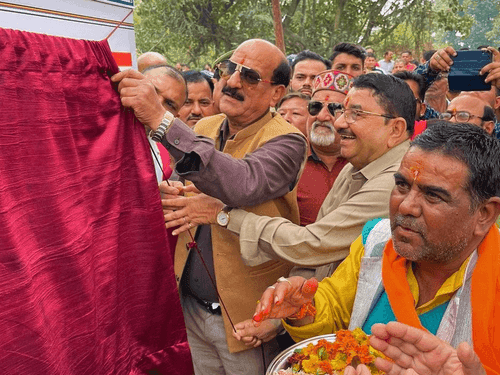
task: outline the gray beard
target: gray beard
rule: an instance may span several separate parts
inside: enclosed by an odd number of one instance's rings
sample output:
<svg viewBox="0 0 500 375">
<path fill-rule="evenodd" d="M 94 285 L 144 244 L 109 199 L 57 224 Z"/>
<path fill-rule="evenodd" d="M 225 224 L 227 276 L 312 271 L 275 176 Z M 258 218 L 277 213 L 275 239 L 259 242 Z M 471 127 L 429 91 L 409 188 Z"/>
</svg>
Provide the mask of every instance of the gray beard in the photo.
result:
<svg viewBox="0 0 500 375">
<path fill-rule="evenodd" d="M 313 123 L 310 133 L 310 141 L 313 145 L 320 146 L 324 147 L 332 145 L 335 141 L 335 131 L 333 127 L 330 123 L 325 122 L 323 123 L 318 121 Z M 322 125 L 327 126 L 332 132 L 331 134 L 327 134 L 325 135 L 316 133 L 316 128 L 318 125 Z"/>
</svg>

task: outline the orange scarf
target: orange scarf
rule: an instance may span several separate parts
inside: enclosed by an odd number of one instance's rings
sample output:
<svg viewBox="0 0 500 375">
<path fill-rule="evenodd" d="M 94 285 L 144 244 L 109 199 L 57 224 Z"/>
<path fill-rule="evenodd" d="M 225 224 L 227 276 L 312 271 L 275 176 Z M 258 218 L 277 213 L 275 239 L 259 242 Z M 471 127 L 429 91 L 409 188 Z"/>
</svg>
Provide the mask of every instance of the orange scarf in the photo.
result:
<svg viewBox="0 0 500 375">
<path fill-rule="evenodd" d="M 489 375 L 500 374 L 500 236 L 497 225 L 493 225 L 478 248 L 478 260 L 472 276 L 471 304 L 472 308 L 472 328 L 474 348 Z M 386 245 L 384 250 L 382 268 L 382 279 L 392 309 L 398 321 L 424 330 L 416 313 L 414 300 L 410 290 L 406 275 L 407 274 L 406 259 L 398 255 L 393 248 L 392 238 Z"/>
</svg>

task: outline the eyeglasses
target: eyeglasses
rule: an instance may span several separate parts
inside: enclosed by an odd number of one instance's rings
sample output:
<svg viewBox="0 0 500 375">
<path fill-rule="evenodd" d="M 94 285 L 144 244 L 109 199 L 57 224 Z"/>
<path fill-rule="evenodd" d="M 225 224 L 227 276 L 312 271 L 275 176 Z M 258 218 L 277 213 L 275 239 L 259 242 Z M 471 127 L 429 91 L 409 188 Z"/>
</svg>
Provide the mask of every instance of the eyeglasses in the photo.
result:
<svg viewBox="0 0 500 375">
<path fill-rule="evenodd" d="M 439 118 L 443 120 L 451 120 L 452 117 L 455 117 L 457 122 L 467 122 L 472 118 L 479 118 L 484 121 L 484 118 L 480 116 L 475 115 L 471 115 L 469 112 L 465 111 L 458 111 L 458 112 L 454 110 L 455 111 L 448 112 L 444 112 L 439 115 Z"/>
<path fill-rule="evenodd" d="M 320 101 L 310 101 L 308 104 L 308 111 L 311 116 L 315 116 L 318 115 L 325 105 L 327 105 L 328 110 L 332 116 L 336 116 L 335 114 L 336 110 L 341 109 L 342 105 L 338 103 L 330 102 L 332 103 L 324 103 Z"/>
<path fill-rule="evenodd" d="M 224 78 L 222 79 L 228 80 L 235 71 L 239 71 L 241 79 L 245 82 L 251 85 L 255 85 L 262 81 L 263 82 L 272 84 L 276 83 L 271 81 L 262 79 L 258 72 L 241 64 L 237 64 L 229 60 L 226 60 L 221 62 L 216 66 L 214 74 L 214 79 Z"/>
<path fill-rule="evenodd" d="M 350 124 L 356 122 L 359 115 L 362 114 L 369 115 L 373 115 L 383 117 L 389 119 L 393 119 L 397 117 L 385 114 L 374 113 L 357 109 L 349 108 L 347 109 L 339 109 L 335 111 L 335 115 L 337 118 L 339 117 L 343 114 L 346 122 Z"/>
</svg>

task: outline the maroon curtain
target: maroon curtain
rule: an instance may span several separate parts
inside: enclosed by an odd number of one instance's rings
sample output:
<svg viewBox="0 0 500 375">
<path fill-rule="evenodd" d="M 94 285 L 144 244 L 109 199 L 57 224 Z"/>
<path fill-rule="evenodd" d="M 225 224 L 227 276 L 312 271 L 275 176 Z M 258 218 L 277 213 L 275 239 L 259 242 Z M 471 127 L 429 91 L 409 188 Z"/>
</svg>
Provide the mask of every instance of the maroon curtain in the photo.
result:
<svg viewBox="0 0 500 375">
<path fill-rule="evenodd" d="M 192 373 L 191 362 L 173 269 L 150 152 L 142 125 L 135 122 L 133 115 L 121 108 L 118 94 L 113 89 L 108 76 L 119 71 L 106 42 L 92 42 L 0 29 L 0 374 L 184 374 Z"/>
</svg>

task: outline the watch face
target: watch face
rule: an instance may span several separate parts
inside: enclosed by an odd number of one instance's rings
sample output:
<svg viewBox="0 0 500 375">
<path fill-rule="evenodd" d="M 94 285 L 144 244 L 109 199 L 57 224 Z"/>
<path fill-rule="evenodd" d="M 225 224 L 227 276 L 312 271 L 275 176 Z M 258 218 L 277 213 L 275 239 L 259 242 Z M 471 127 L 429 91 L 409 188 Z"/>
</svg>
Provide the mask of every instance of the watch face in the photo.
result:
<svg viewBox="0 0 500 375">
<path fill-rule="evenodd" d="M 229 217 L 228 213 L 222 211 L 218 213 L 217 218 L 217 223 L 221 226 L 227 226 L 229 221 Z"/>
</svg>

